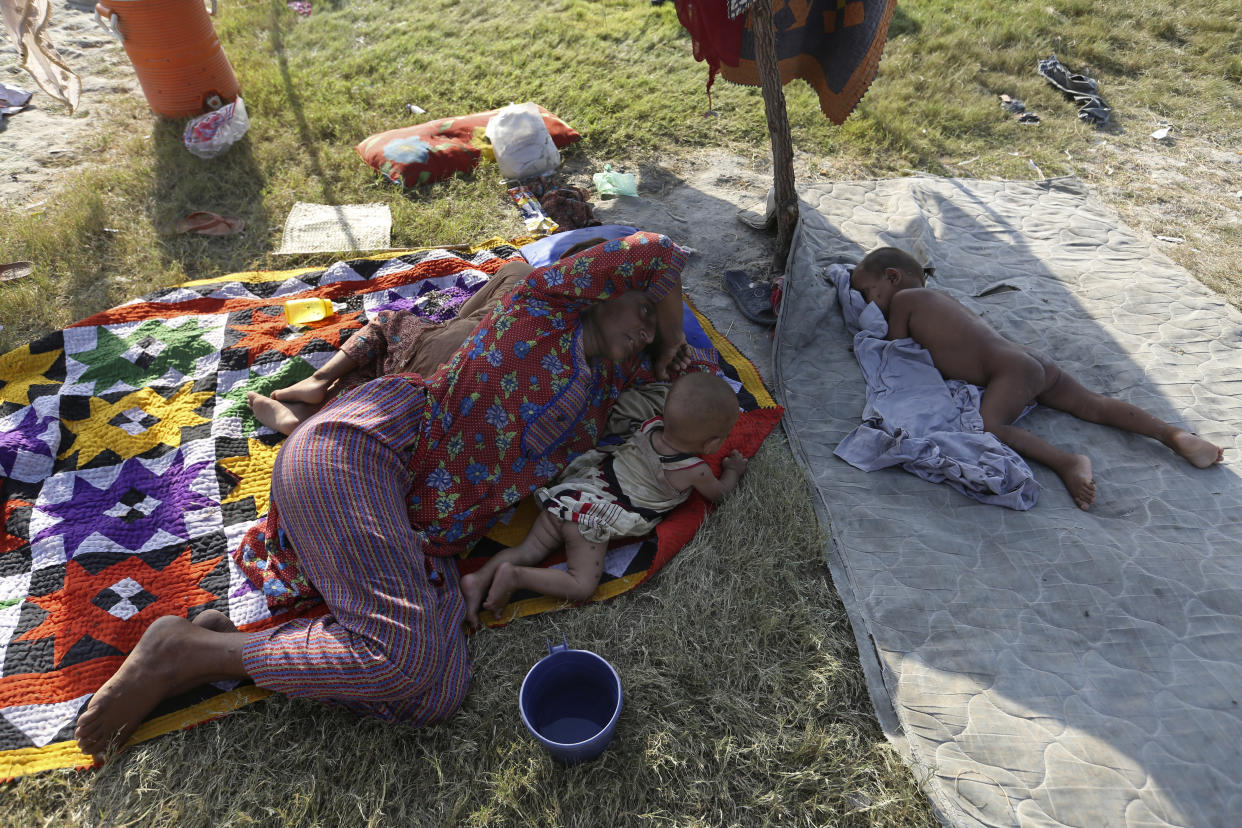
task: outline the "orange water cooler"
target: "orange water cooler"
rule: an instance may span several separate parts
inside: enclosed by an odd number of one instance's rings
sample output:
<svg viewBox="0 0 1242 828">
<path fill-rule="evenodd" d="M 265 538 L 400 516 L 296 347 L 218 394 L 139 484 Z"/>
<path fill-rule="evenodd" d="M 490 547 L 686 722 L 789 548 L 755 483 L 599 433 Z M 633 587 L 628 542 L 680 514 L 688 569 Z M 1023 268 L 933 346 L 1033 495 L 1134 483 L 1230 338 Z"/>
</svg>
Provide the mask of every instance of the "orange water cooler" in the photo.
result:
<svg viewBox="0 0 1242 828">
<path fill-rule="evenodd" d="M 239 91 L 238 82 L 216 34 L 203 0 L 101 0 L 95 7 L 97 22 L 121 42 L 135 69 L 148 104 L 156 114 L 171 118 L 196 116 L 237 99 Z M 215 14 L 215 0 L 212 0 L 211 16 Z"/>
</svg>

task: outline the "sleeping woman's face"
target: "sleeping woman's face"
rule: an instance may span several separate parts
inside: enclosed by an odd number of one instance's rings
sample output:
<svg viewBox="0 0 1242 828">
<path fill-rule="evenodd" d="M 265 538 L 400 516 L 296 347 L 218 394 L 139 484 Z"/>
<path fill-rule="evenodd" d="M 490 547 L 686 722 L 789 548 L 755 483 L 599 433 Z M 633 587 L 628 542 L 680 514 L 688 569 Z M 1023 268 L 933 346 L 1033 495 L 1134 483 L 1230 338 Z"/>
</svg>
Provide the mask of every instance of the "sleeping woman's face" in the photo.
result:
<svg viewBox="0 0 1242 828">
<path fill-rule="evenodd" d="M 637 355 L 654 341 L 657 328 L 656 305 L 644 291 L 632 290 L 596 305 L 584 317 L 584 349 L 588 357 L 599 356 L 619 363 Z"/>
</svg>

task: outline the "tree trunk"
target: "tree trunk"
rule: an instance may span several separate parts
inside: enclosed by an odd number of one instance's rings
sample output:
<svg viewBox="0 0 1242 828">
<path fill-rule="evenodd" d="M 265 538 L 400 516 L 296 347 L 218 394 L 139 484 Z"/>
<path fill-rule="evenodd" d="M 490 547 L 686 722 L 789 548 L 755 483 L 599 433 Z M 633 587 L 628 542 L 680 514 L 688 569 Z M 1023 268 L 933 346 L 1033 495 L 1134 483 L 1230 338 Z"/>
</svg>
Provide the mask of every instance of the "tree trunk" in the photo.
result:
<svg viewBox="0 0 1242 828">
<path fill-rule="evenodd" d="M 753 37 L 772 149 L 774 169 L 774 185 L 777 231 L 777 247 L 773 263 L 777 273 L 784 271 L 798 215 L 798 204 L 794 180 L 791 133 L 779 71 L 775 42 L 776 38 L 772 10 L 772 0 L 756 0 L 749 9 Z"/>
</svg>

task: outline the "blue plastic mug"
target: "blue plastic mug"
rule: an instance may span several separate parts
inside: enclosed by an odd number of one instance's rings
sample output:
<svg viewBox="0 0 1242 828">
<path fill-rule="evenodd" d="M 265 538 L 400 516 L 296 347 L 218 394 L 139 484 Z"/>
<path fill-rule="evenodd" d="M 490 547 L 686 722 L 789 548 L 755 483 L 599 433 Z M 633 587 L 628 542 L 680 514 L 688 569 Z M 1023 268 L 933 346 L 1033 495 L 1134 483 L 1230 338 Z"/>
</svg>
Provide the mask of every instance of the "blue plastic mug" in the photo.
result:
<svg viewBox="0 0 1242 828">
<path fill-rule="evenodd" d="M 552 645 L 548 643 L 549 654 L 534 665 L 523 680 L 519 695 L 519 707 L 523 722 L 535 738 L 559 761 L 567 763 L 581 762 L 597 757 L 611 742 L 622 707 L 622 691 L 619 675 L 609 662 L 592 652 L 569 648 L 567 643 Z"/>
</svg>

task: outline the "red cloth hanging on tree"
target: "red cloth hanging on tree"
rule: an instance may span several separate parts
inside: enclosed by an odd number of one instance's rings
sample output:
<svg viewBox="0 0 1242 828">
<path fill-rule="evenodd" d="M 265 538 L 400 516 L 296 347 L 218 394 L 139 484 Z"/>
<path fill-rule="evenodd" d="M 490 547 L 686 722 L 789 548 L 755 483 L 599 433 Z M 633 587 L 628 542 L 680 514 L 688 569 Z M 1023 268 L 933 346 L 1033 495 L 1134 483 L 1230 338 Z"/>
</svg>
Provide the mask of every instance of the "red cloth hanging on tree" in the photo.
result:
<svg viewBox="0 0 1242 828">
<path fill-rule="evenodd" d="M 680 23 L 692 37 L 694 59 L 704 61 L 709 65 L 709 79 L 707 85 L 710 103 L 710 91 L 722 63 L 727 66 L 738 66 L 741 56 L 741 40 L 747 17 L 739 11 L 735 19 L 729 19 L 731 0 L 675 0 L 675 5 Z"/>
</svg>

